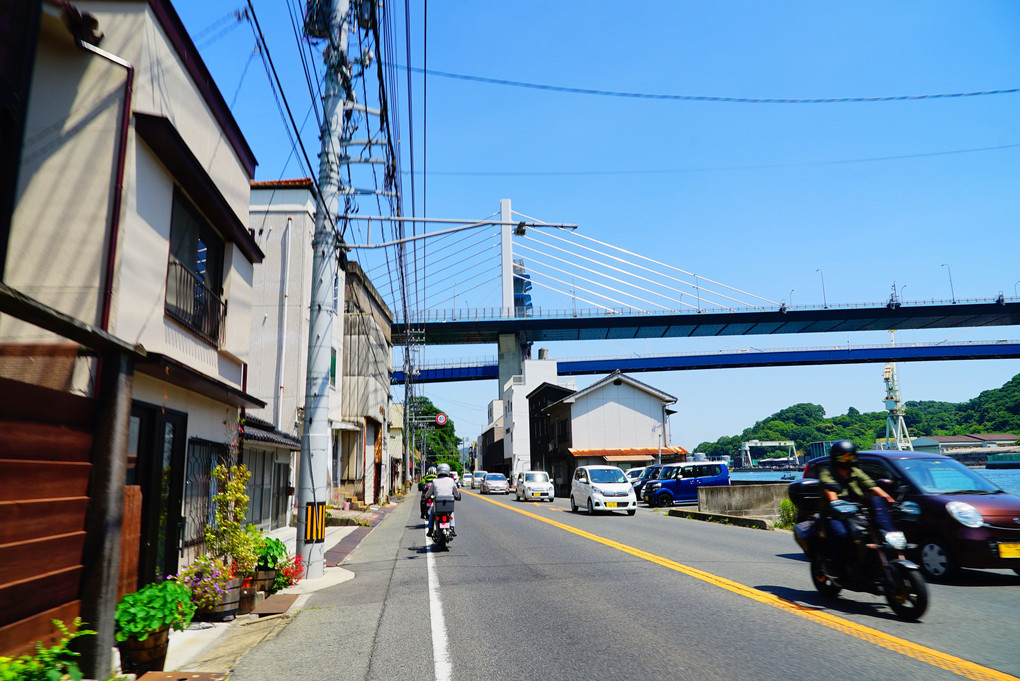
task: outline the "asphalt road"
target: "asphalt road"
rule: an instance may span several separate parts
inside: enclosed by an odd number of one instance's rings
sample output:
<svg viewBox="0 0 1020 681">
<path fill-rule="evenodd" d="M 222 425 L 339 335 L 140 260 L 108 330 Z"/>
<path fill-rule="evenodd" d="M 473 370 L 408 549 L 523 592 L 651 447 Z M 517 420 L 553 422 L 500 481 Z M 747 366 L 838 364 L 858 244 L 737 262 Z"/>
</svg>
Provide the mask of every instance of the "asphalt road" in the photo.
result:
<svg viewBox="0 0 1020 681">
<path fill-rule="evenodd" d="M 262 643 L 241 660 L 231 677 L 236 681 L 292 679 L 636 679 L 746 680 L 889 679 L 1006 679 L 1020 677 L 1020 577 L 1004 571 L 967 571 L 953 585 L 930 584 L 931 606 L 921 622 L 901 622 L 879 597 L 851 592 L 832 602 L 817 595 L 809 581 L 807 565 L 788 532 L 770 532 L 668 517 L 644 507 L 635 516 L 571 514 L 565 500 L 548 503 L 518 503 L 513 498 L 467 495 L 457 508 L 458 536 L 446 553 L 427 549 L 416 497 L 411 497 L 379 524 L 345 562 L 356 578 L 316 593 L 277 638 Z"/>
</svg>

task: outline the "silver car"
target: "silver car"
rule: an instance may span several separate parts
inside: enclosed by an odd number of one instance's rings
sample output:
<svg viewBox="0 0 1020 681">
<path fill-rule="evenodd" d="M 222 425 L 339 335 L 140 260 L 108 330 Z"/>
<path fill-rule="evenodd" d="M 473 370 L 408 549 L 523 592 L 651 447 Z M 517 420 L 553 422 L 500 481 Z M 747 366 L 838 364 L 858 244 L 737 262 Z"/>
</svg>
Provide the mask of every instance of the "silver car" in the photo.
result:
<svg viewBox="0 0 1020 681">
<path fill-rule="evenodd" d="M 479 489 L 484 479 L 487 474 L 487 471 L 482 470 L 478 470 L 474 472 L 472 482 L 472 489 Z"/>
<path fill-rule="evenodd" d="M 509 494 L 509 486 L 506 478 L 503 474 L 497 473 L 487 473 L 481 483 L 480 490 L 482 494 Z"/>
</svg>

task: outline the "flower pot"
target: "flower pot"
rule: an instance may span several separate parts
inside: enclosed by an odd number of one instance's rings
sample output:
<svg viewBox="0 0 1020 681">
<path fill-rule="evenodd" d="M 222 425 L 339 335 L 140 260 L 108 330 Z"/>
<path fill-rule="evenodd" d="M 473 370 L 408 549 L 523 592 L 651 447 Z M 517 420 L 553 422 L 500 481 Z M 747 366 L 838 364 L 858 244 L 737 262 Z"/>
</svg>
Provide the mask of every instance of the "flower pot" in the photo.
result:
<svg viewBox="0 0 1020 681">
<path fill-rule="evenodd" d="M 169 627 L 166 627 L 150 634 L 142 641 L 132 638 L 116 643 L 120 654 L 122 671 L 126 674 L 134 674 L 139 676 L 151 671 L 162 671 L 166 657 L 168 645 Z"/>
<path fill-rule="evenodd" d="M 240 593 L 240 597 L 238 606 L 237 615 L 245 615 L 250 613 L 255 607 L 256 596 L 258 592 L 257 588 L 253 586 L 242 587 Z"/>
<path fill-rule="evenodd" d="M 208 621 L 226 621 L 236 616 L 239 606 L 242 578 L 236 577 L 228 582 L 228 588 L 227 592 L 218 603 L 210 607 L 201 607 L 196 610 L 196 617 Z"/>
<path fill-rule="evenodd" d="M 278 570 L 274 569 L 257 569 L 254 577 L 253 584 L 256 589 L 262 591 L 268 596 L 272 590 Z"/>
</svg>

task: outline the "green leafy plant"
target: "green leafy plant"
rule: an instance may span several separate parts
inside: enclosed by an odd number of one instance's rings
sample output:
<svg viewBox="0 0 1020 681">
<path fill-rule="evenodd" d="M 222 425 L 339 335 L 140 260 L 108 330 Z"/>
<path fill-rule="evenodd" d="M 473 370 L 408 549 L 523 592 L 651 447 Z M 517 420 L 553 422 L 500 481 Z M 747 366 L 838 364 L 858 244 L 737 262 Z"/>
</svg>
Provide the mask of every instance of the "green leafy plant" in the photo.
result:
<svg viewBox="0 0 1020 681">
<path fill-rule="evenodd" d="M 257 554 L 258 557 L 257 564 L 258 569 L 269 570 L 278 568 L 287 558 L 287 549 L 285 544 L 281 540 L 270 537 L 264 537 L 259 546 Z"/>
<path fill-rule="evenodd" d="M 143 642 L 150 634 L 167 627 L 182 631 L 190 623 L 195 611 L 191 593 L 188 589 L 171 579 L 148 584 L 135 593 L 125 595 L 118 604 L 115 616 L 115 637 L 117 641 L 126 641 L 130 637 Z"/>
<path fill-rule="evenodd" d="M 245 491 L 246 484 L 252 473 L 243 465 L 235 465 L 228 468 L 221 464 L 212 469 L 212 477 L 218 482 L 218 492 L 212 498 L 214 514 L 214 524 L 205 529 L 205 540 L 211 553 L 221 557 L 232 565 L 237 574 L 248 575 L 254 571 L 257 560 L 257 551 L 261 536 L 247 530 L 244 524 L 248 510 L 249 498 Z"/>
<path fill-rule="evenodd" d="M 781 500 L 779 507 L 779 518 L 777 523 L 777 527 L 788 529 L 796 523 L 797 509 L 794 503 L 788 497 Z"/>
<path fill-rule="evenodd" d="M 64 634 L 56 645 L 44 649 L 40 642 L 36 642 L 36 653 L 32 655 L 24 655 L 12 658 L 0 656 L 0 681 L 56 681 L 67 678 L 73 681 L 79 681 L 84 677 L 75 660 L 81 655 L 67 648 L 72 640 L 85 635 L 96 635 L 95 631 L 80 628 L 82 624 L 81 618 L 75 618 L 72 624 L 74 631 L 70 630 L 64 623 L 58 620 L 52 620 L 52 624 Z"/>
<path fill-rule="evenodd" d="M 234 578 L 234 571 L 223 559 L 215 556 L 204 555 L 197 558 L 176 576 L 176 583 L 189 590 L 190 600 L 195 606 L 203 608 L 210 608 L 215 606 L 228 594 L 230 581 Z"/>
</svg>

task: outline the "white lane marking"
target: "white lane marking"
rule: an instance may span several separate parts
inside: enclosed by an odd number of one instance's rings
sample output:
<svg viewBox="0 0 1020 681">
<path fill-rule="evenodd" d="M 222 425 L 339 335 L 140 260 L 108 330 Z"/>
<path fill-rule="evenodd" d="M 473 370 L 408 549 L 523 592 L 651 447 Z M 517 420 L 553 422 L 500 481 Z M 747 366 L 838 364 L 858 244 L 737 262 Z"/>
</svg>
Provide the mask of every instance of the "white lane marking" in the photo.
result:
<svg viewBox="0 0 1020 681">
<path fill-rule="evenodd" d="M 435 665 L 435 675 L 436 681 L 449 681 L 452 677 L 452 667 L 445 623 L 442 612 L 438 579 L 436 574 L 435 561 L 432 549 L 433 544 L 429 541 L 426 554 L 427 562 L 430 611 L 432 637 Z"/>
</svg>

